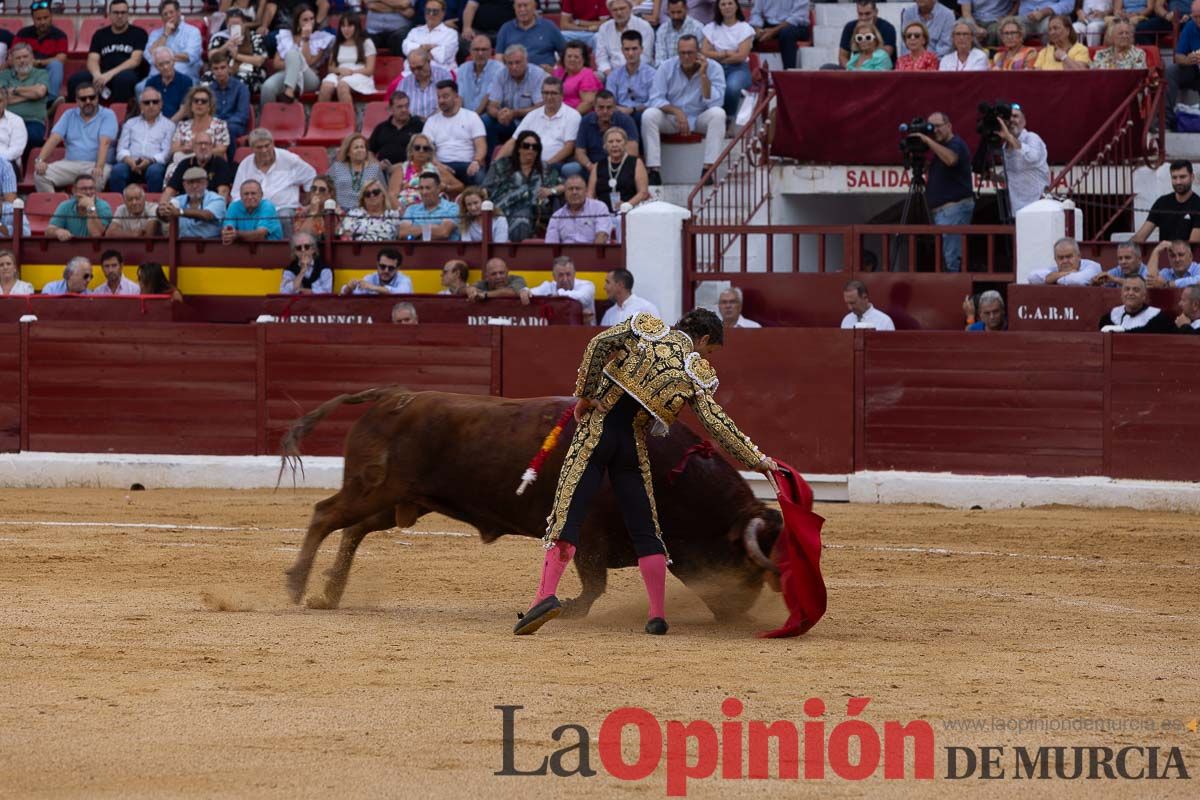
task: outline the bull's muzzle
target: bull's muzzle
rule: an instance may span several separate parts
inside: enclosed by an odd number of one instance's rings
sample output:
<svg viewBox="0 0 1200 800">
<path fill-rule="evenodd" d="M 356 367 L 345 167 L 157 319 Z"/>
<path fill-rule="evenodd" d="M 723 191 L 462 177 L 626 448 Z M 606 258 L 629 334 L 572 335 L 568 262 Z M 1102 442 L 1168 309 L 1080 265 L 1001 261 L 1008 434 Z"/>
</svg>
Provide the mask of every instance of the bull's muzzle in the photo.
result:
<svg viewBox="0 0 1200 800">
<path fill-rule="evenodd" d="M 761 518 L 756 517 L 749 522 L 743 532 L 743 545 L 750 560 L 758 566 L 777 576 L 780 572 L 779 567 L 763 552 L 758 538 L 759 534 L 766 524 Z"/>
</svg>

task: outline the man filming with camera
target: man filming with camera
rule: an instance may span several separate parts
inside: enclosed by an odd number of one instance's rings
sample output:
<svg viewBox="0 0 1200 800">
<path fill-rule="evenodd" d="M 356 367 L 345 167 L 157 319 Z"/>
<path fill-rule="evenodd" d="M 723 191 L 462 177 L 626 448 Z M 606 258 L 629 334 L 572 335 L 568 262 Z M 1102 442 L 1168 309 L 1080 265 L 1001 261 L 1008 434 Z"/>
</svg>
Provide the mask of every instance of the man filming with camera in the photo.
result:
<svg viewBox="0 0 1200 800">
<path fill-rule="evenodd" d="M 933 136 L 920 132 L 913 134 L 922 140 L 933 156 L 929 165 L 926 197 L 933 225 L 970 225 L 975 205 L 973 189 L 971 155 L 965 141 L 954 133 L 948 116 L 942 112 L 934 112 L 927 117 Z M 962 257 L 962 236 L 956 233 L 942 235 L 945 272 L 960 272 Z"/>
<path fill-rule="evenodd" d="M 1026 129 L 1026 119 L 1019 105 L 1014 102 L 1011 106 L 1011 114 L 1006 122 L 1003 116 L 998 118 L 1000 137 L 1003 141 L 1003 155 L 1007 178 L 1007 189 L 1013 217 L 1024 207 L 1041 198 L 1049 182 L 1049 172 L 1046 145 L 1040 136 Z"/>
</svg>

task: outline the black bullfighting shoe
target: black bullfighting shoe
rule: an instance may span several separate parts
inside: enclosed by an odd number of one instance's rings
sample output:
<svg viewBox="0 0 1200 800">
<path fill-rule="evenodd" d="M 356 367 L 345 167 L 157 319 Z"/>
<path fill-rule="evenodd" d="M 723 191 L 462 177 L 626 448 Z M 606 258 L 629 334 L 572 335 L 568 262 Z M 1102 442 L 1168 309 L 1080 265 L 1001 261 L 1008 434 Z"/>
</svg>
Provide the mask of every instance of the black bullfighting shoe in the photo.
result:
<svg viewBox="0 0 1200 800">
<path fill-rule="evenodd" d="M 544 624 L 560 615 L 562 611 L 562 604 L 555 595 L 550 595 L 538 603 L 523 615 L 514 628 L 514 635 L 527 635 L 535 633 Z"/>
<path fill-rule="evenodd" d="M 647 621 L 645 628 L 645 633 L 653 635 L 665 635 L 670 627 L 664 618 L 656 617 Z"/>
</svg>

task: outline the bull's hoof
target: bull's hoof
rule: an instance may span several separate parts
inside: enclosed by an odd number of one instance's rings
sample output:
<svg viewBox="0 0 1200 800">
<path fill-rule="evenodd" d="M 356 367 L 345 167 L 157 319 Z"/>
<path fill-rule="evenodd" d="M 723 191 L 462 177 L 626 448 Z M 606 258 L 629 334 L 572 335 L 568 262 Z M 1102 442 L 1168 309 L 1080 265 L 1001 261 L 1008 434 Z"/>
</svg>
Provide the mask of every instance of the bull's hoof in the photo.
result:
<svg viewBox="0 0 1200 800">
<path fill-rule="evenodd" d="M 300 604 L 303 598 L 303 593 L 306 581 L 304 575 L 293 568 L 285 569 L 286 580 L 285 584 L 290 599 L 293 604 Z"/>
<path fill-rule="evenodd" d="M 325 595 L 311 595 L 306 599 L 305 604 L 307 608 L 317 610 L 332 610 L 338 608 L 339 603 Z"/>
<path fill-rule="evenodd" d="M 529 635 L 534 633 L 547 622 L 559 616 L 562 612 L 562 605 L 556 596 L 552 595 L 543 599 L 522 616 L 514 628 L 514 635 Z"/>
<path fill-rule="evenodd" d="M 562 602 L 562 611 L 561 616 L 564 618 L 581 619 L 586 617 L 590 611 L 591 603 L 578 598 L 566 600 Z"/>
<path fill-rule="evenodd" d="M 659 617 L 650 619 L 646 624 L 645 633 L 653 635 L 664 635 L 668 632 L 669 626 L 665 619 Z"/>
</svg>

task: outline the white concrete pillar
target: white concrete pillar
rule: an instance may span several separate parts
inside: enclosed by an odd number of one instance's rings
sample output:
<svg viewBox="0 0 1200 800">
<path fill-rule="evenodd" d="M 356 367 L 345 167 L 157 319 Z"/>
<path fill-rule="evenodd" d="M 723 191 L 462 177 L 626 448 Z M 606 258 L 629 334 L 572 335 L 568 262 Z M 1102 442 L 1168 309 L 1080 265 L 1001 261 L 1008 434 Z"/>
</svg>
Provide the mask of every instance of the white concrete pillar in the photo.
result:
<svg viewBox="0 0 1200 800">
<path fill-rule="evenodd" d="M 674 324 L 682 314 L 683 298 L 682 283 L 682 226 L 691 213 L 685 208 L 661 201 L 652 201 L 641 204 L 626 215 L 626 267 L 634 276 L 634 292 L 657 305 L 665 323 Z"/>
<path fill-rule="evenodd" d="M 1041 199 L 1026 206 L 1017 213 L 1015 225 L 1016 235 L 1016 278 L 1018 283 L 1027 283 L 1029 273 L 1054 265 L 1053 245 L 1055 241 L 1066 236 L 1066 209 L 1073 208 L 1075 237 L 1079 240 L 1083 231 L 1083 221 L 1082 212 L 1074 207 L 1073 203 L 1047 199 Z"/>
</svg>

